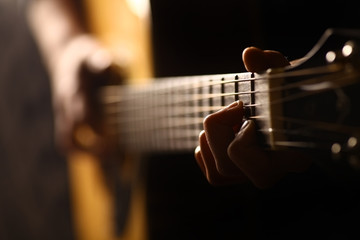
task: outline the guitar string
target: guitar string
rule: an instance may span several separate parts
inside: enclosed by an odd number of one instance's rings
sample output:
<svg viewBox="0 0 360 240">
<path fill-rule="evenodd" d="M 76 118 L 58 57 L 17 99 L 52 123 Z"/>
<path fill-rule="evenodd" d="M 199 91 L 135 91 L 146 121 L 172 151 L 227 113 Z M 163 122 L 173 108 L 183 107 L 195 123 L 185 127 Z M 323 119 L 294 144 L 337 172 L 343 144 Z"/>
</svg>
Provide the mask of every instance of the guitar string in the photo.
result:
<svg viewBox="0 0 360 240">
<path fill-rule="evenodd" d="M 119 93 L 122 89 L 125 92 L 131 92 L 141 94 L 152 92 L 158 94 L 167 94 L 171 91 L 179 90 L 183 91 L 209 87 L 214 86 L 219 86 L 234 83 L 254 82 L 258 81 L 269 80 L 273 81 L 276 80 L 281 80 L 287 77 L 293 77 L 311 75 L 330 73 L 339 72 L 342 68 L 342 66 L 338 64 L 332 64 L 327 66 L 304 69 L 290 72 L 275 73 L 266 75 L 257 75 L 256 77 L 243 79 L 238 77 L 244 75 L 251 75 L 250 73 L 246 73 L 218 75 L 198 76 L 162 78 L 150 85 L 128 86 L 129 85 L 111 86 L 104 87 L 100 99 L 101 97 L 103 103 L 111 103 L 125 101 L 130 101 L 137 98 L 137 96 L 130 94 L 124 99 Z M 182 79 L 185 81 L 175 81 L 175 79 Z M 225 79 L 229 77 L 233 78 L 230 81 Z M 211 80 L 214 76 L 218 79 Z M 241 93 L 246 95 L 246 92 Z"/>
<path fill-rule="evenodd" d="M 163 124 L 159 124 L 163 127 L 157 127 L 156 131 L 162 129 L 167 132 L 171 130 L 172 131 L 171 138 L 169 138 L 174 140 L 172 141 L 176 141 L 176 139 L 182 139 L 186 138 L 187 140 L 192 138 L 196 138 L 198 132 L 202 129 L 196 129 L 195 134 L 196 135 L 190 136 L 191 135 L 187 134 L 184 136 L 179 136 L 179 133 L 175 133 L 173 132 L 178 132 L 183 133 L 183 129 L 176 129 L 179 131 L 177 131 L 172 128 L 177 128 L 182 127 L 189 126 L 189 117 L 187 117 L 187 121 L 185 125 L 183 120 L 178 118 L 177 120 L 178 120 L 176 124 L 174 124 L 174 122 L 170 125 L 168 121 L 166 121 L 167 125 Z M 298 146 L 302 146 L 306 143 L 301 143 L 290 141 L 284 141 L 286 142 L 281 142 L 281 145 L 285 145 L 292 146 L 296 145 Z M 342 128 L 347 131 L 345 132 L 350 132 L 359 129 L 353 128 L 351 128 L 346 130 L 342 125 L 337 128 L 338 130 Z M 193 121 L 193 125 L 197 125 L 202 123 L 202 119 L 198 119 L 198 121 L 194 122 Z M 148 131 L 152 132 L 155 128 L 151 129 L 143 128 L 141 130 L 145 132 Z M 317 122 L 309 121 L 311 122 L 307 122 L 308 125 L 313 125 Z M 300 122 L 305 123 L 305 121 L 300 120 L 296 120 L 296 124 Z M 316 124 L 322 126 L 327 123 L 324 122 L 324 123 L 319 124 L 319 123 Z M 165 140 L 169 140 L 167 136 L 166 138 L 166 134 L 167 133 L 163 134 L 165 136 Z M 262 116 L 254 116 L 250 118 L 257 118 Z M 291 119 L 284 119 L 288 122 L 290 122 L 290 120 Z M 220 108 L 224 106 L 219 106 L 215 108 Z M 334 129 L 332 125 L 330 129 Z M 291 120 L 293 123 L 294 121 L 295 120 Z M 277 131 L 281 131 L 279 130 L 274 130 Z M 159 141 L 162 139 L 158 140 Z"/>
<path fill-rule="evenodd" d="M 332 132 L 336 132 L 340 134 L 349 134 L 353 133 L 360 132 L 360 127 L 352 126 L 345 126 L 339 123 L 331 123 L 322 121 L 318 121 L 301 119 L 296 119 L 288 117 L 274 116 L 273 115 L 273 119 L 284 122 L 298 124 L 311 127 L 312 129 L 316 129 L 324 131 Z M 156 119 L 158 124 L 151 129 L 151 131 L 156 130 L 166 129 L 173 128 L 179 128 L 193 126 L 197 126 L 203 123 L 203 118 L 197 117 L 190 117 L 176 118 L 171 121 L 166 121 L 169 119 L 165 118 Z M 138 119 L 133 119 L 132 123 L 135 125 L 137 121 L 141 121 Z M 258 119 L 257 115 L 252 117 L 249 117 L 249 119 Z M 271 131 L 284 131 L 279 129 L 271 129 Z M 125 129 L 121 132 L 131 131 L 130 129 Z M 269 129 L 263 129 L 263 131 L 269 131 Z"/>
<path fill-rule="evenodd" d="M 191 119 L 187 118 L 186 120 L 177 118 L 175 122 L 173 121 L 169 123 L 167 120 L 163 119 L 163 122 L 161 123 L 156 127 L 149 128 L 148 126 L 143 127 L 130 130 L 131 136 L 134 136 L 134 132 L 139 132 L 142 137 L 145 132 L 153 133 L 155 129 L 157 131 L 162 131 L 163 140 L 159 139 L 157 140 L 163 142 L 167 140 L 175 141 L 183 139 L 197 139 L 198 134 L 201 129 L 191 127 L 192 125 L 195 126 L 202 124 L 202 118 L 193 118 Z M 329 123 L 323 122 L 319 123 L 319 122 L 285 118 L 281 119 L 274 117 L 276 119 L 284 121 L 288 123 L 294 123 L 306 125 L 308 127 L 310 126 L 312 130 L 317 130 L 326 131 L 331 133 L 336 132 L 343 132 L 351 135 L 351 133 L 356 131 L 359 132 L 359 128 L 353 127 L 349 128 L 338 124 L 339 125 L 334 124 L 330 125 Z M 281 145 L 286 145 L 291 146 L 298 145 L 298 147 L 303 146 L 310 143 L 300 143 L 292 141 L 281 142 Z M 289 134 L 304 135 L 303 128 L 298 131 L 293 129 L 291 130 L 286 130 L 285 133 Z M 311 130 L 307 137 L 319 137 L 319 135 L 313 134 Z M 278 132 L 285 130 L 277 129 L 271 129 Z M 189 135 L 189 130 L 194 130 L 193 134 Z M 170 131 L 172 132 L 171 137 L 166 133 Z M 336 141 L 333 136 L 327 139 L 332 139 L 332 141 Z M 186 130 L 186 128 L 184 132 L 184 127 L 191 128 Z M 122 135 L 127 132 L 122 131 Z M 250 117 L 250 119 L 257 118 L 255 117 Z M 327 125 L 326 129 L 323 128 Z M 261 131 L 267 131 L 262 129 Z M 135 125 L 136 125 L 136 120 L 134 125 Z"/>
<path fill-rule="evenodd" d="M 210 94 L 212 95 L 207 94 L 204 98 L 204 94 L 203 97 L 201 99 L 207 99 L 214 96 L 221 97 L 229 96 L 239 94 L 244 94 L 246 93 L 233 92 L 235 93 L 219 94 Z M 215 110 L 213 109 L 225 107 L 221 105 L 221 106 L 202 107 L 200 111 L 204 111 L 206 110 L 213 111 Z M 184 126 L 183 122 L 181 119 L 180 124 L 174 125 L 170 125 L 167 127 L 171 128 Z M 297 82 L 296 86 L 291 86 L 294 87 L 298 87 L 299 85 Z M 251 118 L 261 117 L 259 116 L 255 116 Z M 197 122 L 193 124 L 200 124 L 200 122 Z M 198 112 L 193 112 L 189 114 L 193 114 Z M 275 89 L 271 89 L 271 91 L 275 91 Z M 295 99 L 299 97 L 299 96 L 296 97 L 292 99 Z M 189 108 L 189 106 L 184 107 L 187 108 Z M 290 88 L 288 85 L 287 88 Z M 181 108 L 184 108 L 182 105 Z M 186 137 L 189 137 L 187 134 Z M 282 144 L 285 144 L 283 141 Z M 186 125 L 188 126 L 188 122 Z M 289 99 L 286 100 L 287 102 Z M 200 99 L 196 99 L 199 100 L 201 100 Z M 284 100 L 282 100 L 282 101 L 286 101 Z M 290 143 L 291 142 L 287 143 L 290 144 Z M 190 113 L 185 113 L 188 114 Z M 276 91 L 278 91 L 277 89 Z M 197 108 L 199 108 L 198 106 Z M 197 111 L 199 111 L 198 109 Z M 182 112 L 181 110 L 180 112 Z M 181 123 L 182 121 L 182 125 Z M 223 82 L 222 83 L 223 85 Z M 301 85 L 301 82 L 300 83 Z M 166 127 L 165 128 L 166 130 Z"/>
<path fill-rule="evenodd" d="M 199 129 L 194 128 L 190 127 L 191 125 L 195 126 L 202 123 L 202 119 L 197 118 L 196 120 L 195 118 L 191 121 L 185 122 L 179 119 L 177 121 L 169 123 L 165 121 L 161 124 L 150 128 L 147 126 L 140 127 L 135 123 L 132 124 L 137 128 L 125 128 L 117 134 L 123 135 L 130 136 L 130 138 L 138 138 L 136 134 L 137 132 L 142 137 L 146 136 L 146 133 L 150 134 L 155 132 L 159 133 L 165 139 L 174 141 L 185 138 L 190 139 L 197 139 L 199 131 Z M 323 136 L 325 137 L 324 133 L 332 134 L 331 137 L 325 138 L 327 140 L 336 141 L 336 140 L 333 134 L 345 134 L 350 135 L 355 132 L 359 132 L 360 129 L 357 127 L 347 127 L 340 124 L 333 124 L 325 122 L 320 122 L 305 120 L 294 119 L 282 117 L 273 117 L 276 119 L 288 123 L 294 123 L 304 125 L 295 129 L 286 130 L 282 129 L 272 129 L 272 132 L 278 132 L 300 136 L 310 137 L 319 139 L 319 137 Z M 269 132 L 269 129 L 260 129 L 259 131 L 265 132 Z M 315 133 L 314 130 L 323 132 L 321 134 Z M 304 127 L 306 127 L 308 131 L 304 131 Z M 292 141 L 287 142 L 290 144 Z M 171 132 L 171 134 L 167 133 Z"/>
<path fill-rule="evenodd" d="M 220 94 L 184 94 L 186 95 L 190 95 L 192 99 L 184 100 L 167 102 L 155 104 L 151 103 L 156 111 L 154 112 L 160 112 L 164 109 L 165 110 L 172 110 L 172 112 L 178 112 L 179 115 L 190 114 L 196 114 L 200 112 L 209 112 L 218 110 L 226 106 L 225 105 L 213 106 L 193 106 L 190 104 L 202 100 L 207 100 L 216 98 L 237 96 L 242 95 L 248 95 L 254 93 L 266 93 L 270 91 L 250 91 L 248 92 L 236 92 Z M 134 104 L 128 105 L 124 105 L 121 107 L 112 104 L 113 107 L 108 107 L 109 111 L 107 112 L 110 114 L 117 114 L 124 113 L 128 111 L 138 111 L 142 109 L 151 109 L 151 106 L 147 105 L 140 105 Z M 272 100 L 269 104 L 278 104 L 312 95 L 319 92 L 320 90 L 315 91 L 307 91 L 301 92 L 297 94 L 293 94 L 289 96 L 280 98 L 276 100 Z M 276 88 L 271 89 L 272 92 L 276 91 L 289 90 L 293 88 L 299 87 L 303 85 L 302 81 L 295 84 L 292 84 L 285 87 Z M 351 79 L 355 76 L 346 75 L 346 78 L 343 74 L 340 78 L 338 76 L 334 81 L 338 81 L 346 82 L 343 80 Z M 331 90 L 340 87 L 333 84 L 329 85 L 326 85 L 326 87 L 323 91 L 327 90 Z M 259 106 L 262 104 L 246 104 L 245 102 L 244 107 L 252 107 Z M 149 115 L 153 115 L 151 110 Z M 188 109 L 195 109 L 192 111 Z M 326 78 L 329 80 L 329 77 Z M 187 103 L 191 103 L 187 105 Z"/>
<path fill-rule="evenodd" d="M 160 148 L 164 150 L 181 149 L 193 150 L 199 143 L 199 133 L 197 130 L 193 130 L 193 133 L 190 133 L 181 129 L 176 129 L 179 131 L 172 131 L 172 134 L 161 132 L 157 133 L 155 137 L 153 132 L 149 132 L 144 135 L 144 132 L 132 132 L 131 135 L 122 135 L 121 139 L 126 138 L 126 142 L 120 141 L 119 146 L 125 146 L 128 148 L 134 147 L 138 151 L 145 148 L 153 151 L 154 150 Z M 338 142 L 345 140 L 340 138 L 338 139 L 332 137 L 332 139 L 319 139 L 318 137 L 319 135 L 312 134 L 304 136 L 312 139 L 312 141 L 308 140 L 282 140 L 274 141 L 271 145 L 276 146 L 296 147 L 305 148 L 330 149 L 333 143 Z M 286 133 L 295 135 L 299 137 L 299 131 L 294 131 Z"/>
<path fill-rule="evenodd" d="M 219 110 L 227 105 L 213 106 L 191 106 L 191 104 L 200 101 L 219 98 L 216 100 L 220 101 L 222 97 L 230 97 L 244 95 L 267 93 L 286 90 L 290 90 L 294 88 L 298 88 L 302 86 L 305 82 L 297 82 L 297 83 L 289 85 L 285 87 L 281 87 L 273 88 L 267 91 L 259 91 L 237 92 L 214 94 L 194 94 L 188 93 L 181 95 L 177 95 L 177 98 L 181 96 L 181 100 L 173 100 L 169 102 L 159 102 L 157 105 L 152 102 L 153 106 L 152 108 L 159 112 L 163 107 L 166 111 L 170 108 L 176 109 L 179 114 L 181 115 L 185 113 L 187 114 L 192 113 L 198 113 L 198 111 L 209 111 Z M 271 105 L 278 104 L 301 98 L 312 95 L 320 91 L 331 90 L 341 87 L 330 82 L 333 81 L 326 81 L 330 84 L 324 85 L 327 88 L 321 89 L 317 89 L 317 91 L 305 91 L 294 94 L 274 100 L 268 103 Z M 116 107 L 112 108 L 113 110 L 108 113 L 124 113 L 128 111 L 138 111 L 138 110 L 151 108 L 151 106 L 145 105 L 137 105 L 128 107 L 127 108 L 125 104 L 122 108 Z M 337 81 L 341 81 L 345 83 L 345 80 L 352 79 L 355 77 L 353 76 L 343 76 L 340 78 L 336 78 L 333 82 Z M 259 106 L 262 104 L 246 104 L 245 102 L 244 107 L 252 107 Z M 194 108 L 194 112 L 189 112 L 189 108 Z M 190 95 L 190 98 L 185 97 Z M 329 80 L 329 77 L 326 78 Z"/>
<path fill-rule="evenodd" d="M 359 132 L 359 128 L 353 127 L 345 127 L 339 124 L 330 124 L 325 122 L 321 122 L 307 121 L 306 127 L 309 127 L 308 131 L 304 131 L 304 129 L 300 127 L 296 129 L 286 130 L 282 129 L 278 129 L 272 130 L 274 132 L 287 133 L 285 134 L 292 135 L 309 137 L 321 140 L 321 143 L 316 142 L 284 141 L 277 142 L 273 143 L 278 146 L 306 147 L 314 147 L 319 148 L 319 146 L 324 145 L 328 148 L 334 142 L 342 138 L 337 139 L 333 132 L 338 133 L 340 128 L 342 133 L 349 133 L 355 130 Z M 155 130 L 160 131 L 157 137 L 157 143 L 163 146 L 178 143 L 177 146 L 189 145 L 189 143 L 184 144 L 182 141 L 191 142 L 195 143 L 193 147 L 197 146 L 198 136 L 198 130 L 194 129 L 185 129 L 181 128 L 181 123 L 174 130 L 174 126 L 163 127 Z M 120 134 L 130 134 L 127 136 L 131 136 L 129 142 L 133 142 L 138 147 L 138 138 L 134 132 L 135 131 L 127 130 L 130 132 L 124 131 Z M 147 131 L 151 136 L 154 131 L 150 129 L 135 129 L 142 137 L 146 136 Z M 283 118 L 279 118 L 279 120 L 295 123 L 299 123 L 304 124 L 304 122 L 301 122 L 297 119 Z M 322 134 L 317 134 L 312 130 L 318 130 L 322 131 Z M 331 137 L 325 137 L 328 135 L 324 135 L 324 131 L 328 133 L 332 134 Z M 267 129 L 258 129 L 262 132 L 267 132 Z M 171 137 L 167 132 L 171 130 Z M 338 131 L 333 131 L 335 127 Z M 316 123 L 316 127 L 314 127 L 314 123 Z M 152 148 L 152 146 L 148 146 L 146 147 Z M 148 143 L 150 142 L 144 141 Z"/>
</svg>

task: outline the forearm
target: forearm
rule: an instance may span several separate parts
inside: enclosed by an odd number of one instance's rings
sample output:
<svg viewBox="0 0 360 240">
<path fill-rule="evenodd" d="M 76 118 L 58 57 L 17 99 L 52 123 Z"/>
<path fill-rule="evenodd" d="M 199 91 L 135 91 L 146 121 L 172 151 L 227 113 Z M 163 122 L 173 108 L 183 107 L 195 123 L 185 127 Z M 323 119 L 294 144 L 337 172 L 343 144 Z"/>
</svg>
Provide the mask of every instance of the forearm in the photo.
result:
<svg viewBox="0 0 360 240">
<path fill-rule="evenodd" d="M 54 69 L 59 55 L 68 44 L 70 42 L 80 36 L 87 34 L 77 14 L 72 0 L 34 0 L 29 4 L 27 15 L 31 30 L 43 56 L 45 62 L 50 72 Z"/>
</svg>

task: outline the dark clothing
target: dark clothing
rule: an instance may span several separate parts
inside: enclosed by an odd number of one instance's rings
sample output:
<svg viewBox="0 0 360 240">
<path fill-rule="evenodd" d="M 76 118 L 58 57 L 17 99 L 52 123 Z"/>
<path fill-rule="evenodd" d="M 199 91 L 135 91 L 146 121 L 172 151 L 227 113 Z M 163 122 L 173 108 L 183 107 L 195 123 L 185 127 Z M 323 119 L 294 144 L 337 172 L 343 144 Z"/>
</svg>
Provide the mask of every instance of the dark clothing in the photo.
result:
<svg viewBox="0 0 360 240">
<path fill-rule="evenodd" d="M 71 222 L 66 162 L 64 158 L 57 153 L 54 146 L 53 125 L 49 80 L 40 58 L 39 53 L 29 31 L 24 16 L 23 8 L 20 8 L 19 1 L 0 1 L 0 240 L 37 239 L 51 239 L 56 240 L 72 239 L 72 226 Z"/>
</svg>

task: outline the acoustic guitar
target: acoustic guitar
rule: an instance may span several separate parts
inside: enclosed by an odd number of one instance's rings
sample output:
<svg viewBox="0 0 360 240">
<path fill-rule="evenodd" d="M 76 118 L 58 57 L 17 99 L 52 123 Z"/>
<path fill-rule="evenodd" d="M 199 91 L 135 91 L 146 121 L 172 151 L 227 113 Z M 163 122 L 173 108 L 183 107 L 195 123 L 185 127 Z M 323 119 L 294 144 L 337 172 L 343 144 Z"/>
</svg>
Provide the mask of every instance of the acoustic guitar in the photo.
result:
<svg viewBox="0 0 360 240">
<path fill-rule="evenodd" d="M 146 1 L 106 0 L 87 0 L 87 11 L 92 30 L 114 55 L 116 64 L 117 56 L 127 57 L 126 62 L 122 57 L 119 65 L 127 65 L 127 75 L 129 80 L 122 85 L 104 87 L 98 90 L 109 124 L 115 129 L 114 133 L 118 138 L 118 146 L 124 153 L 124 157 L 131 166 L 120 173 L 121 169 L 117 170 L 121 179 L 130 184 L 132 189 L 125 227 L 121 234 L 116 234 L 115 197 L 99 159 L 86 152 L 75 152 L 70 157 L 69 168 L 75 229 L 77 239 L 94 239 L 98 240 L 117 239 L 147 239 L 147 230 L 144 185 L 137 168 L 141 154 L 149 152 L 174 152 L 193 151 L 198 143 L 198 135 L 202 128 L 202 122 L 205 116 L 237 100 L 243 101 L 246 113 L 245 118 L 254 120 L 265 147 L 276 149 L 291 148 L 332 156 L 334 161 L 342 161 L 356 168 L 360 166 L 359 153 L 360 115 L 356 105 L 359 101 L 359 68 L 360 58 L 359 49 L 360 31 L 350 30 L 328 30 L 310 52 L 293 66 L 277 69 L 270 69 L 262 74 L 244 73 L 152 79 L 150 39 L 149 6 Z"/>
</svg>

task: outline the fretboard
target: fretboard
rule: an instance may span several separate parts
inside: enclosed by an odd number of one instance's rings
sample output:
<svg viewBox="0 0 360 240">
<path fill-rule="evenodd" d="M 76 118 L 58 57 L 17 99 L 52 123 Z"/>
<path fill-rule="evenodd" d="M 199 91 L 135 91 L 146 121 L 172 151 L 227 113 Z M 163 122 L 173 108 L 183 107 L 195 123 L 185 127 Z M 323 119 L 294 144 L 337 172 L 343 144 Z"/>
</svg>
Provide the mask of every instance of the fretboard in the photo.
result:
<svg viewBox="0 0 360 240">
<path fill-rule="evenodd" d="M 104 100 L 106 107 L 106 113 L 110 120 L 110 123 L 116 126 L 120 146 L 126 149 L 142 152 L 167 151 L 185 151 L 192 150 L 197 146 L 199 133 L 203 128 L 203 119 L 208 115 L 237 100 L 243 101 L 245 106 L 251 109 L 255 107 L 254 102 L 254 78 L 251 73 L 241 73 L 239 74 L 213 75 L 203 76 L 179 77 L 157 79 L 150 84 L 144 85 L 114 86 L 106 87 L 103 92 Z"/>
<path fill-rule="evenodd" d="M 237 100 L 241 100 L 245 107 L 245 118 L 255 119 L 261 142 L 272 149 L 285 147 L 306 148 L 330 151 L 335 154 L 359 154 L 358 146 L 360 131 L 359 123 L 360 119 L 359 112 L 356 107 L 359 100 L 359 81 L 358 54 L 349 38 L 359 39 L 359 32 L 339 32 L 335 34 L 331 31 L 325 33 L 316 46 L 300 61 L 290 67 L 282 69 L 271 69 L 260 75 L 248 73 L 168 78 L 158 79 L 146 85 L 128 85 L 106 87 L 101 91 L 110 125 L 115 127 L 121 148 L 138 152 L 171 151 L 192 151 L 198 144 L 198 137 L 203 128 L 203 119 L 208 115 L 228 105 Z M 329 51 L 328 42 L 331 50 L 336 45 L 336 50 Z"/>
</svg>

